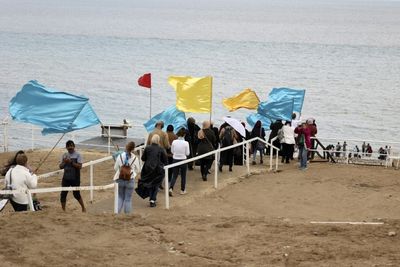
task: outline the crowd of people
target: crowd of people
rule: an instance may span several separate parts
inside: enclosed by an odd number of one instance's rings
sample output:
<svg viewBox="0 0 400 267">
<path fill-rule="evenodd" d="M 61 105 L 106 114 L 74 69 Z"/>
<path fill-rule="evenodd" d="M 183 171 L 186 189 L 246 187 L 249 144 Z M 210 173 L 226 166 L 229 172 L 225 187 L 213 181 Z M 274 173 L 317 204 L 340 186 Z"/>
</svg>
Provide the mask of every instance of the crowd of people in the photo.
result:
<svg viewBox="0 0 400 267">
<path fill-rule="evenodd" d="M 187 123 L 188 127 L 179 129 L 175 135 L 173 125 L 167 125 L 166 131 L 162 130 L 166 127 L 162 121 L 157 122 L 154 129 L 149 135 L 141 159 L 145 163 L 140 167 L 138 157 L 134 152 L 135 148 L 135 142 L 126 143 L 125 151 L 116 155 L 114 167 L 115 173 L 113 179 L 118 185 L 118 212 L 132 213 L 132 196 L 135 191 L 143 198 L 149 198 L 149 207 L 156 207 L 158 191 L 163 189 L 165 173 L 164 166 L 177 163 L 196 156 L 207 155 L 196 161 L 169 168 L 168 179 L 168 189 L 170 197 L 175 195 L 174 188 L 179 176 L 180 180 L 180 194 L 187 194 L 186 183 L 187 172 L 199 166 L 202 180 L 206 181 L 215 158 L 214 153 L 210 153 L 219 147 L 224 148 L 251 138 L 258 137 L 262 140 L 266 140 L 266 134 L 261 121 L 257 121 L 251 132 L 246 130 L 244 137 L 228 123 L 224 123 L 218 128 L 209 121 L 204 121 L 201 128 L 196 123 L 195 118 L 188 118 Z M 290 120 L 284 123 L 280 120 L 271 124 L 270 141 L 277 136 L 273 145 L 281 149 L 282 162 L 289 163 L 293 158 L 295 145 L 299 148 L 300 169 L 307 169 L 308 150 L 312 147 L 311 136 L 316 135 L 316 128 L 315 121 L 302 121 L 297 128 L 292 125 Z M 37 184 L 37 177 L 27 165 L 27 156 L 21 151 L 2 169 L 6 183 L 12 184 L 12 189 L 35 188 Z M 68 140 L 65 145 L 66 151 L 61 157 L 59 166 L 64 172 L 61 183 L 61 187 L 80 187 L 80 173 L 83 161 L 81 154 L 75 148 L 73 140 Z M 242 146 L 221 151 L 218 163 L 219 172 L 223 172 L 225 166 L 230 173 L 233 169 L 233 165 L 243 165 L 243 151 Z M 268 153 L 265 142 L 258 140 L 251 142 L 252 164 L 256 164 L 257 154 L 259 154 L 259 163 L 263 165 L 263 156 Z M 11 203 L 16 211 L 27 210 L 28 200 L 26 195 L 18 193 L 11 198 Z M 73 190 L 73 196 L 81 206 L 82 212 L 87 211 L 79 190 Z M 65 211 L 66 207 L 68 191 L 61 191 L 60 196 L 61 209 Z"/>
<path fill-rule="evenodd" d="M 370 143 L 363 142 L 361 146 L 361 151 L 359 146 L 355 145 L 352 149 L 348 149 L 348 145 L 346 141 L 343 141 L 343 143 L 338 142 L 336 145 L 330 144 L 326 147 L 326 149 L 331 156 L 337 158 L 346 158 L 344 157 L 353 158 L 371 158 L 374 152 Z M 386 146 L 384 147 L 380 147 L 377 152 L 378 156 L 378 159 L 382 160 L 386 160 L 387 156 L 390 152 L 390 147 Z"/>
</svg>

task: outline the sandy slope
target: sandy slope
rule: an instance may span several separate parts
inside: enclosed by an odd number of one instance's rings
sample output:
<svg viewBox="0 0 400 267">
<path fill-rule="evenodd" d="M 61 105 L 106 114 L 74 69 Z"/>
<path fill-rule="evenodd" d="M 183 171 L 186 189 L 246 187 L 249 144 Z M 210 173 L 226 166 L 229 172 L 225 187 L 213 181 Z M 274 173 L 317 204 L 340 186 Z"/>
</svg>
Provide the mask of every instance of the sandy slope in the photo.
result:
<svg viewBox="0 0 400 267">
<path fill-rule="evenodd" d="M 222 172 L 218 190 L 213 189 L 212 175 L 208 182 L 201 181 L 198 169 L 190 173 L 188 185 L 189 194 L 184 196 L 176 195 L 171 199 L 171 210 L 167 211 L 163 208 L 163 191 L 159 195 L 159 204 L 157 208 L 149 208 L 147 201 L 134 197 L 134 215 L 112 215 L 113 196 L 112 191 L 96 192 L 93 205 L 88 203 L 88 213 L 82 215 L 75 200 L 69 194 L 68 211 L 64 213 L 60 211 L 57 194 L 45 194 L 39 196 L 45 208 L 40 212 L 16 214 L 6 209 L 0 216 L 2 246 L 0 257 L 0 266 L 249 266 L 400 266 L 400 220 L 399 171 L 377 167 L 350 166 L 315 163 L 305 172 L 297 170 L 295 163 L 281 166 L 283 171 L 276 173 L 267 173 L 265 165 L 252 168 L 253 176 L 245 177 L 245 168 L 235 167 L 234 173 Z M 95 167 L 95 183 L 99 185 L 111 183 L 113 162 L 109 161 Z M 384 222 L 384 226 L 313 225 L 308 222 L 321 220 L 332 221 L 375 221 Z M 55 151 L 44 166 L 42 172 L 55 170 L 61 151 Z M 60 182 L 59 176 L 40 181 L 40 187 L 58 186 Z M 43 150 L 28 154 L 33 167 L 43 155 Z M 85 161 L 105 156 L 96 152 L 84 152 Z M 87 170 L 83 170 L 83 184 L 87 184 Z M 1 154 L 1 162 L 9 155 Z M 387 234 L 392 231 L 396 232 L 395 237 Z M 83 196 L 88 201 L 88 193 Z"/>
</svg>

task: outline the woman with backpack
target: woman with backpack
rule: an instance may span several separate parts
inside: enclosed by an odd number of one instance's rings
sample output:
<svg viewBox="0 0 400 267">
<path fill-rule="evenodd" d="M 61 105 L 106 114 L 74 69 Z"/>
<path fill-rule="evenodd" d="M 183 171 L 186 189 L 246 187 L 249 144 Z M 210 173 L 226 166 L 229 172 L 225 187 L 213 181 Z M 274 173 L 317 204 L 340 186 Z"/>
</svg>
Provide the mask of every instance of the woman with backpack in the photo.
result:
<svg viewBox="0 0 400 267">
<path fill-rule="evenodd" d="M 255 165 L 256 163 L 256 156 L 258 150 L 260 153 L 260 164 L 263 164 L 263 153 L 266 146 L 265 143 L 259 140 L 256 140 L 251 143 L 251 144 L 253 155 L 253 159 L 252 164 Z M 250 139 L 257 137 L 262 138 L 260 139 L 265 140 L 265 131 L 260 120 L 258 120 L 254 126 L 251 133 Z"/>
<path fill-rule="evenodd" d="M 126 215 L 132 211 L 132 195 L 134 188 L 135 182 L 135 178 L 140 171 L 139 161 L 134 153 L 135 146 L 135 142 L 130 142 L 125 146 L 125 151 L 117 156 L 114 166 L 114 169 L 116 172 L 113 179 L 118 185 L 118 213 L 121 213 L 123 208 Z"/>
</svg>

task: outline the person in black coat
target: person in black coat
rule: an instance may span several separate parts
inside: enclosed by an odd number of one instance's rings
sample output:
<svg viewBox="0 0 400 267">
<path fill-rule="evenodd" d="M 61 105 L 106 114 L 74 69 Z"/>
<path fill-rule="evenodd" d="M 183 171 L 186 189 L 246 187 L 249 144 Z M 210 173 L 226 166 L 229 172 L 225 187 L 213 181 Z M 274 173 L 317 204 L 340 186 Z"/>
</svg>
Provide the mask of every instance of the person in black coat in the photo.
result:
<svg viewBox="0 0 400 267">
<path fill-rule="evenodd" d="M 199 143 L 197 149 L 197 156 L 202 155 L 212 151 L 216 149 L 217 148 L 216 137 L 213 130 L 211 128 L 210 130 L 210 125 L 209 121 L 204 121 L 203 123 L 203 127 L 198 133 L 198 137 Z M 207 181 L 207 175 L 210 168 L 214 160 L 214 155 L 211 155 L 200 159 L 200 165 L 202 177 L 203 181 Z"/>
<path fill-rule="evenodd" d="M 187 125 L 188 127 L 186 132 L 185 139 L 189 144 L 190 152 L 190 156 L 189 154 L 188 159 L 193 157 L 196 153 L 197 150 L 198 140 L 197 136 L 200 129 L 200 127 L 195 123 L 195 119 L 191 117 L 187 119 Z M 193 170 L 194 164 L 193 166 L 193 162 L 189 162 L 188 164 L 188 168 L 189 170 Z"/>
<path fill-rule="evenodd" d="M 271 140 L 278 135 L 278 132 L 283 126 L 282 120 L 279 119 L 270 125 L 270 129 L 271 131 L 269 136 L 268 143 L 271 143 Z M 279 138 L 278 138 L 273 142 L 273 146 L 274 146 L 280 149 L 281 148 L 281 144 Z M 279 153 L 281 153 L 280 151 Z M 268 151 L 267 152 L 268 154 Z"/>
<path fill-rule="evenodd" d="M 258 150 L 260 153 L 260 164 L 263 164 L 263 158 L 262 160 L 263 154 L 263 152 L 266 146 L 264 145 L 266 144 L 258 140 L 256 140 L 251 142 L 252 151 L 253 155 L 253 159 L 252 164 L 255 165 L 256 163 L 256 155 Z M 257 137 L 262 138 L 260 139 L 265 140 L 265 131 L 260 120 L 258 120 L 252 130 L 251 134 L 250 139 Z"/>
<path fill-rule="evenodd" d="M 141 158 L 145 162 L 142 168 L 141 177 L 138 183 L 138 187 L 137 191 L 140 196 L 144 198 L 148 195 L 150 198 L 150 207 L 156 207 L 156 199 L 159 187 L 163 181 L 165 173 L 164 166 L 168 163 L 166 151 L 159 146 L 160 138 L 157 134 L 153 135 L 151 140 L 151 144 L 146 147 Z"/>
</svg>

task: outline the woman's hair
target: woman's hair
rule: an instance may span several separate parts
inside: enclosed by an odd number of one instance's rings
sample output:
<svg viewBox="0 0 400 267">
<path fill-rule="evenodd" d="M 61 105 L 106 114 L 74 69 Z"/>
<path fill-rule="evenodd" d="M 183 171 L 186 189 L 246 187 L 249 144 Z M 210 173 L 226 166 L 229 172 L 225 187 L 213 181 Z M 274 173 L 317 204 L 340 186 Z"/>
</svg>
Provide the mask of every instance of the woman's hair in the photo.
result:
<svg viewBox="0 0 400 267">
<path fill-rule="evenodd" d="M 135 148 L 135 143 L 133 141 L 129 142 L 126 146 L 126 150 L 129 151 L 129 152 L 134 150 Z"/>
<path fill-rule="evenodd" d="M 185 128 L 181 128 L 181 130 L 180 128 L 177 134 L 178 137 L 184 137 L 186 134 L 186 129 Z"/>
<path fill-rule="evenodd" d="M 156 134 L 154 134 L 151 139 L 151 143 L 158 144 L 160 143 L 160 136 Z"/>
<path fill-rule="evenodd" d="M 203 121 L 202 126 L 203 130 L 204 129 L 210 128 L 210 121 L 206 120 L 207 121 Z"/>
<path fill-rule="evenodd" d="M 173 132 L 174 130 L 174 126 L 172 125 L 168 125 L 166 130 L 168 131 L 166 132 Z"/>
<path fill-rule="evenodd" d="M 0 174 L 4 176 L 11 167 L 17 165 L 17 159 L 18 155 L 24 154 L 26 153 L 22 150 L 19 150 L 15 155 L 14 157 L 9 159 L 8 161 L 0 171 Z"/>
<path fill-rule="evenodd" d="M 256 128 L 260 128 L 262 125 L 261 121 L 259 120 L 258 120 L 255 125 L 254 127 Z"/>
<path fill-rule="evenodd" d="M 17 165 L 26 166 L 26 164 L 28 160 L 27 156 L 25 155 L 27 154 L 22 153 L 24 154 L 18 154 L 16 157 L 16 161 Z"/>
</svg>

